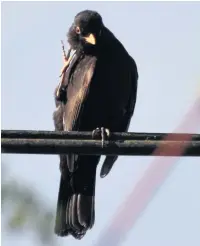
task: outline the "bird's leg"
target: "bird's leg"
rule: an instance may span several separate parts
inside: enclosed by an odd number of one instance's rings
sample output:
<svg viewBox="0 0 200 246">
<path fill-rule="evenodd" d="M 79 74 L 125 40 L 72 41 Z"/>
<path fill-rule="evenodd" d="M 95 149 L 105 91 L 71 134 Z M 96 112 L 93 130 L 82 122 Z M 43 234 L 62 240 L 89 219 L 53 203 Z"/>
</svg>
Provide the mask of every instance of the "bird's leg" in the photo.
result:
<svg viewBox="0 0 200 246">
<path fill-rule="evenodd" d="M 72 56 L 70 56 L 71 50 L 73 49 L 70 48 L 67 55 L 66 56 L 65 52 L 63 47 L 63 56 L 64 64 L 62 70 L 61 68 L 61 72 L 60 77 L 62 77 L 62 76 L 65 72 L 71 60 Z"/>
<path fill-rule="evenodd" d="M 106 128 L 103 127 L 99 128 L 100 127 L 96 128 L 97 129 L 93 130 L 92 134 L 92 138 L 99 137 L 101 138 L 102 144 L 102 149 L 104 146 L 106 138 L 107 140 L 110 136 L 110 130 Z"/>
<path fill-rule="evenodd" d="M 64 45 L 62 46 L 63 50 L 64 65 L 62 69 L 61 68 L 61 73 L 60 75 L 61 79 L 57 89 L 56 96 L 57 100 L 61 101 L 65 101 L 63 99 L 65 96 L 66 91 L 65 90 L 65 86 L 63 85 L 64 83 L 64 76 L 67 69 L 72 58 L 72 56 L 70 56 L 71 51 L 72 49 L 70 48 L 67 55 L 65 54 Z"/>
</svg>

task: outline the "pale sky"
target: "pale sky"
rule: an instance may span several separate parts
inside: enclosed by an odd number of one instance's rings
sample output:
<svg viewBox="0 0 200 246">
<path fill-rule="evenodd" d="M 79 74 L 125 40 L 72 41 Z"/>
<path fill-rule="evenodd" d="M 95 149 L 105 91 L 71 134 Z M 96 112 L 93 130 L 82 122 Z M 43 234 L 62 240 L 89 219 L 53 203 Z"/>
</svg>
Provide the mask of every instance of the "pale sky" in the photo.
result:
<svg viewBox="0 0 200 246">
<path fill-rule="evenodd" d="M 2 6 L 2 129 L 13 129 L 53 130 L 52 113 L 54 109 L 53 91 L 59 81 L 59 73 L 62 66 L 62 53 L 60 40 L 65 38 L 66 33 L 73 20 L 74 16 L 80 11 L 86 9 L 96 10 L 102 15 L 104 23 L 116 36 L 123 44 L 136 61 L 139 72 L 138 100 L 131 124 L 130 131 L 143 132 L 172 132 L 179 124 L 194 102 L 200 85 L 200 3 L 186 3 L 98 2 L 4 2 Z M 177 162 L 176 167 L 151 202 L 127 237 L 121 246 L 129 246 L 133 245 L 142 246 L 195 246 L 200 245 L 200 199 L 198 195 L 200 184 L 200 158 L 182 158 Z M 113 215 L 141 177 L 154 158 L 150 157 L 120 157 L 116 163 L 110 175 L 104 179 L 99 178 L 99 166 L 96 185 L 96 224 L 81 241 L 77 241 L 72 238 L 58 238 L 58 245 L 83 246 L 92 246 L 111 220 Z M 12 175 L 28 182 L 42 197 L 46 204 L 56 210 L 57 197 L 60 175 L 59 177 L 58 156 L 26 155 L 4 155 L 2 159 L 9 165 Z M 4 245 L 9 246 L 14 244 L 32 246 L 35 242 L 30 241 L 25 234 L 20 237 L 4 238 Z M 200 133 L 199 129 L 195 132 Z"/>
</svg>

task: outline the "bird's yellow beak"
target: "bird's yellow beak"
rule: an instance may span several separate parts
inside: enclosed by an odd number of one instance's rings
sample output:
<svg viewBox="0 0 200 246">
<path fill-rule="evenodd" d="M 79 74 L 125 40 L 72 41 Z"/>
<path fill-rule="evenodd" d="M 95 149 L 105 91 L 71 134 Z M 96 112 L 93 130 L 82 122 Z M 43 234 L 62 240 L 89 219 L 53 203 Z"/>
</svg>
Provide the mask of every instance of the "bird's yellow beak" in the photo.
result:
<svg viewBox="0 0 200 246">
<path fill-rule="evenodd" d="M 87 42 L 93 45 L 97 44 L 96 43 L 96 40 L 94 35 L 92 34 L 90 34 L 86 37 L 83 38 L 87 41 L 85 42 Z"/>
</svg>

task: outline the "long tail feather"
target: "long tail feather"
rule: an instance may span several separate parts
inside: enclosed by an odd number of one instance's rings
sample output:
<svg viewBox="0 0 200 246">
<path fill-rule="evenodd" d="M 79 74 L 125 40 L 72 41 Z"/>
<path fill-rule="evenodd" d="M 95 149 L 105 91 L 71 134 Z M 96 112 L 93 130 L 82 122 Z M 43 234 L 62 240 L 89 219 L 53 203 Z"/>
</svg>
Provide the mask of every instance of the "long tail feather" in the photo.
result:
<svg viewBox="0 0 200 246">
<path fill-rule="evenodd" d="M 55 229 L 55 233 L 59 236 L 66 236 L 70 234 L 77 239 L 81 239 L 85 234 L 88 229 L 92 228 L 95 218 L 95 191 L 96 169 L 97 165 L 100 157 L 96 156 L 93 157 L 89 156 L 80 156 L 77 161 L 77 168 L 74 172 L 70 172 L 67 167 L 64 176 L 62 173 L 60 184 L 60 188 L 58 196 L 57 212 Z"/>
</svg>

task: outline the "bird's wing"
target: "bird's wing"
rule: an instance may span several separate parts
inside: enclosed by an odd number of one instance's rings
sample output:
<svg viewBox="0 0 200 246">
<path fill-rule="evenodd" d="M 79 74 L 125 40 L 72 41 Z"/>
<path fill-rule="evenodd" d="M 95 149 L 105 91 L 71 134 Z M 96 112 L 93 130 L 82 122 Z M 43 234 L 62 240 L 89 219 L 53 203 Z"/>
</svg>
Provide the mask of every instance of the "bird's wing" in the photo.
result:
<svg viewBox="0 0 200 246">
<path fill-rule="evenodd" d="M 86 56 L 81 59 L 77 60 L 77 63 L 68 70 L 69 76 L 66 76 L 66 79 L 69 79 L 66 96 L 67 94 L 67 101 L 65 107 L 64 125 L 64 129 L 68 131 L 74 130 L 78 130 L 78 126 L 79 120 L 81 116 L 81 110 L 84 105 L 85 100 L 86 101 L 92 79 L 93 74 L 95 69 L 96 59 L 97 58 L 93 57 Z"/>
<path fill-rule="evenodd" d="M 128 131 L 129 125 L 130 127 L 130 122 L 134 112 L 137 96 L 138 78 L 138 72 L 136 64 L 133 58 L 131 56 L 130 58 L 130 78 L 129 76 L 131 83 L 131 88 L 129 96 L 129 98 L 125 112 L 126 112 L 122 120 L 121 131 Z"/>
<path fill-rule="evenodd" d="M 66 99 L 66 103 L 64 109 L 64 113 L 63 120 L 64 130 L 67 131 L 78 130 L 80 121 L 81 115 L 82 110 L 87 99 L 87 97 L 94 72 L 96 63 L 96 57 L 86 56 L 81 57 L 75 57 L 75 61 L 69 68 L 65 77 L 65 80 L 69 80 L 65 83 L 67 84 Z M 75 155 L 68 155 L 68 167 L 71 172 L 75 169 L 74 163 L 75 163 L 77 156 Z"/>
<path fill-rule="evenodd" d="M 130 122 L 134 112 L 137 96 L 138 77 L 138 73 L 136 64 L 133 58 L 131 56 L 130 58 L 130 74 L 129 78 L 131 83 L 131 88 L 127 102 L 127 106 L 125 109 L 125 113 L 123 119 L 122 117 L 121 126 L 119 130 L 120 131 L 128 131 L 129 125 L 130 127 Z M 111 170 L 118 157 L 117 155 L 115 156 L 106 156 L 106 157 L 103 163 L 100 173 L 100 177 L 102 177 L 102 178 L 108 175 L 108 174 Z"/>
</svg>

